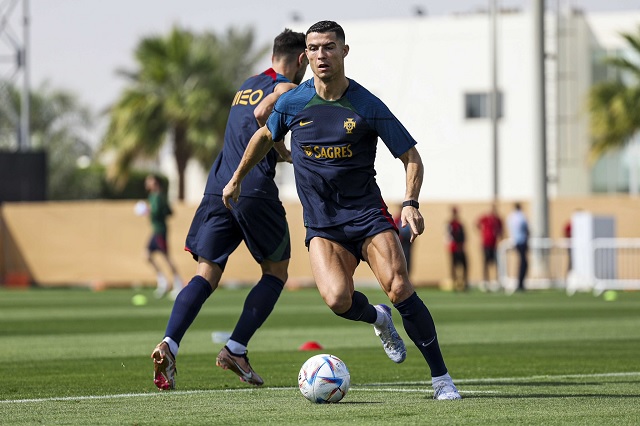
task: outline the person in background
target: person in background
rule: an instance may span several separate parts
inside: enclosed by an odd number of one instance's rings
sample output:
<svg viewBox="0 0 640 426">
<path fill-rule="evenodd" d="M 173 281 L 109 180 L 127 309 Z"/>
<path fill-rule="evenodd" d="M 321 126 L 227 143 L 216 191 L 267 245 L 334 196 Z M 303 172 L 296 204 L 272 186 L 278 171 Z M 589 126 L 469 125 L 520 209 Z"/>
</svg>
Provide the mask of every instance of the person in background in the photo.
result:
<svg viewBox="0 0 640 426">
<path fill-rule="evenodd" d="M 514 209 L 508 217 L 507 221 L 511 240 L 518 254 L 519 261 L 518 274 L 518 284 L 517 291 L 524 291 L 525 287 L 524 283 L 528 267 L 527 255 L 528 251 L 529 225 L 526 217 L 522 210 L 521 204 L 517 201 L 514 205 Z"/>
<path fill-rule="evenodd" d="M 168 216 L 172 215 L 172 210 L 163 190 L 161 181 L 157 175 L 149 174 L 145 180 L 145 188 L 148 192 L 148 214 L 150 219 L 152 230 L 152 235 L 148 243 L 146 253 L 147 261 L 150 263 L 156 274 L 156 288 L 154 295 L 158 298 L 162 298 L 171 291 L 170 295 L 173 300 L 182 289 L 183 283 L 178 271 L 168 252 L 167 237 L 167 225 L 166 221 Z M 154 258 L 156 252 L 161 254 L 173 274 L 173 281 L 172 286 Z"/>
<path fill-rule="evenodd" d="M 497 279 L 498 274 L 497 267 L 497 245 L 503 234 L 503 224 L 498 212 L 496 204 L 491 204 L 491 210 L 487 213 L 482 215 L 478 220 L 476 224 L 481 234 L 483 258 L 483 289 L 486 289 L 490 282 L 490 276 L 489 269 L 492 264 L 496 270 L 495 274 Z"/>
<path fill-rule="evenodd" d="M 304 76 L 308 63 L 305 53 L 305 34 L 286 29 L 274 39 L 271 68 L 249 78 L 241 85 L 231 106 L 224 137 L 224 146 L 211 168 L 201 203 L 195 214 L 186 239 L 185 248 L 198 263 L 195 275 L 175 300 L 163 339 L 150 354 L 154 364 L 154 384 L 161 390 L 175 389 L 176 358 L 182 338 L 198 314 L 202 306 L 217 288 L 229 257 L 243 240 L 256 262 L 260 264 L 262 275 L 247 296 L 239 319 L 225 346 L 221 349 L 216 358 L 216 365 L 237 374 L 241 381 L 257 386 L 265 382 L 252 368 L 247 357 L 249 341 L 271 313 L 287 281 L 290 252 L 289 230 L 284 210 L 275 181 L 276 164 L 281 158 L 290 161 L 290 154 L 281 139 L 255 168 L 248 177 L 234 212 L 225 208 L 221 198 L 223 187 L 236 168 L 252 135 L 265 122 L 273 104 L 281 94 L 296 86 Z"/>
<path fill-rule="evenodd" d="M 468 266 L 465 248 L 465 244 L 466 238 L 463 224 L 459 221 L 458 210 L 456 207 L 451 207 L 451 218 L 447 224 L 447 228 L 448 246 L 451 258 L 451 278 L 455 289 L 464 291 L 468 290 Z M 461 269 L 461 274 L 458 273 Z"/>
<path fill-rule="evenodd" d="M 564 238 L 568 239 L 569 241 L 569 246 L 567 250 L 568 263 L 567 268 L 567 272 L 571 271 L 572 267 L 571 252 L 571 246 L 572 228 L 571 217 L 566 223 L 563 230 Z"/>
</svg>

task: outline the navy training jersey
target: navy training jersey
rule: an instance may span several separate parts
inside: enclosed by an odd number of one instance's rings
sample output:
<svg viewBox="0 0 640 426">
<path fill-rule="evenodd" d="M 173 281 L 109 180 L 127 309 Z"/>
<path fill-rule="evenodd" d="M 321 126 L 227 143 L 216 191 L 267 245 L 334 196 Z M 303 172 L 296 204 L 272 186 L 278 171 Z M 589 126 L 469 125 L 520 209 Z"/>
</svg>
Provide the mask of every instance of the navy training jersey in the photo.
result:
<svg viewBox="0 0 640 426">
<path fill-rule="evenodd" d="M 276 141 L 282 139 L 287 132 L 291 130 L 291 147 L 297 191 L 304 210 L 305 226 L 319 228 L 340 225 L 353 220 L 371 209 L 381 209 L 384 205 L 380 191 L 375 179 L 376 172 L 374 167 L 378 136 L 397 159 L 417 143 L 383 102 L 355 81 L 350 79 L 348 89 L 338 101 L 325 101 L 317 95 L 312 78 L 281 96 L 266 124 Z"/>
<path fill-rule="evenodd" d="M 250 139 L 259 128 L 258 123 L 254 115 L 255 108 L 264 97 L 272 93 L 276 85 L 283 82 L 290 82 L 287 78 L 270 68 L 262 73 L 248 78 L 242 85 L 236 94 L 232 103 L 225 131 L 223 149 L 216 159 L 210 171 L 205 188 L 205 194 L 222 195 L 222 190 L 234 173 L 242 157 Z M 240 196 L 264 198 L 278 200 L 278 189 L 274 181 L 276 164 L 279 156 L 273 148 L 247 175 L 242 182 Z"/>
</svg>

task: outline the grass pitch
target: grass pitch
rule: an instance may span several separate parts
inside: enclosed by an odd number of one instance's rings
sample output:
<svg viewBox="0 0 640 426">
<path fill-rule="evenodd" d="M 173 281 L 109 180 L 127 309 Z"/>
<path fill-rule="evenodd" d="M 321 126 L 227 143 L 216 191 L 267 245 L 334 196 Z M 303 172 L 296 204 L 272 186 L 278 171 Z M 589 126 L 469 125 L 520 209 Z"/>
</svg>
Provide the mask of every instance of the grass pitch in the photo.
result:
<svg viewBox="0 0 640 426">
<path fill-rule="evenodd" d="M 338 318 L 329 311 L 315 289 L 284 292 L 276 309 L 251 342 L 249 355 L 253 366 L 265 379 L 264 388 L 247 387 L 232 373 L 216 368 L 213 361 L 222 344 L 212 342 L 212 332 L 232 330 L 248 290 L 219 289 L 208 301 L 183 340 L 178 358 L 177 391 L 159 393 L 153 384 L 150 353 L 163 334 L 171 308 L 171 301 L 154 299 L 151 290 L 110 290 L 102 292 L 62 289 L 24 291 L 0 290 L 0 416 L 2 424 L 218 424 L 233 425 L 262 424 L 473 424 L 548 425 L 563 424 L 624 425 L 640 424 L 640 292 L 620 292 L 613 302 L 582 293 L 569 297 L 557 290 L 522 294 L 482 293 L 455 294 L 423 289 L 418 292 L 433 314 L 447 365 L 464 399 L 460 401 L 433 401 L 427 364 L 402 330 L 397 310 L 393 315 L 409 349 L 407 360 L 398 366 L 387 359 L 371 326 Z M 297 388 L 297 371 L 309 356 L 322 352 L 335 354 L 345 361 L 351 372 L 352 387 L 341 403 L 317 406 L 304 399 Z M 373 303 L 387 302 L 380 289 L 361 289 Z M 325 346 L 322 351 L 304 352 L 297 348 L 311 339 Z M 132 296 L 143 293 L 149 303 L 134 306 Z"/>
</svg>

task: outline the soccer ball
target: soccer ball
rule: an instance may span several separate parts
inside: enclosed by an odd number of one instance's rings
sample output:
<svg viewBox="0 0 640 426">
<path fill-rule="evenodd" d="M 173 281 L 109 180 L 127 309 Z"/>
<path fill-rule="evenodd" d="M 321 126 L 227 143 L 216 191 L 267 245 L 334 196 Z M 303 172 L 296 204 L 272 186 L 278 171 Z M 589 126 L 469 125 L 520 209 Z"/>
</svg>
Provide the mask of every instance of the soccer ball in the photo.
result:
<svg viewBox="0 0 640 426">
<path fill-rule="evenodd" d="M 348 392 L 350 385 L 350 373 L 344 362 L 334 355 L 326 354 L 319 354 L 310 358 L 304 363 L 299 372 L 298 381 L 300 390 L 304 397 L 310 401 L 316 403 L 332 403 L 340 401 Z"/>
<path fill-rule="evenodd" d="M 148 206 L 146 202 L 141 200 L 136 203 L 134 207 L 134 211 L 135 215 L 139 216 L 143 216 L 147 214 L 148 214 Z"/>
</svg>

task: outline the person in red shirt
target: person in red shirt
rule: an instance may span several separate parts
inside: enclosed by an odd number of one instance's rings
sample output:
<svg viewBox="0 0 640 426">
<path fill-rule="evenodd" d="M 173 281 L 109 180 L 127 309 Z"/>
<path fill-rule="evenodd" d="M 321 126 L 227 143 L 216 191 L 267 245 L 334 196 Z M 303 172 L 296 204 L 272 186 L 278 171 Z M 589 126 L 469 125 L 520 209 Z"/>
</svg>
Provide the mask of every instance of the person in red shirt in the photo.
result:
<svg viewBox="0 0 640 426">
<path fill-rule="evenodd" d="M 485 283 L 489 283 L 489 268 L 492 263 L 496 268 L 496 278 L 497 280 L 496 251 L 497 244 L 503 234 L 503 226 L 501 218 L 499 217 L 496 205 L 492 203 L 491 211 L 481 216 L 477 222 L 477 227 L 481 233 L 483 254 L 483 279 Z"/>
<path fill-rule="evenodd" d="M 563 233 L 565 238 L 570 240 L 572 236 L 572 228 L 571 217 L 566 223 L 564 227 Z M 571 247 L 569 244 L 569 248 L 567 250 L 568 263 L 567 268 L 567 274 L 572 268 L 571 251 Z"/>
<path fill-rule="evenodd" d="M 466 255 L 464 247 L 465 239 L 464 227 L 459 220 L 457 207 L 452 207 L 451 211 L 452 215 L 451 219 L 447 225 L 447 231 L 449 246 L 449 250 L 451 254 L 451 277 L 455 289 L 461 289 L 466 291 L 468 288 L 468 268 Z M 458 278 L 458 269 L 462 267 L 462 278 Z"/>
</svg>

